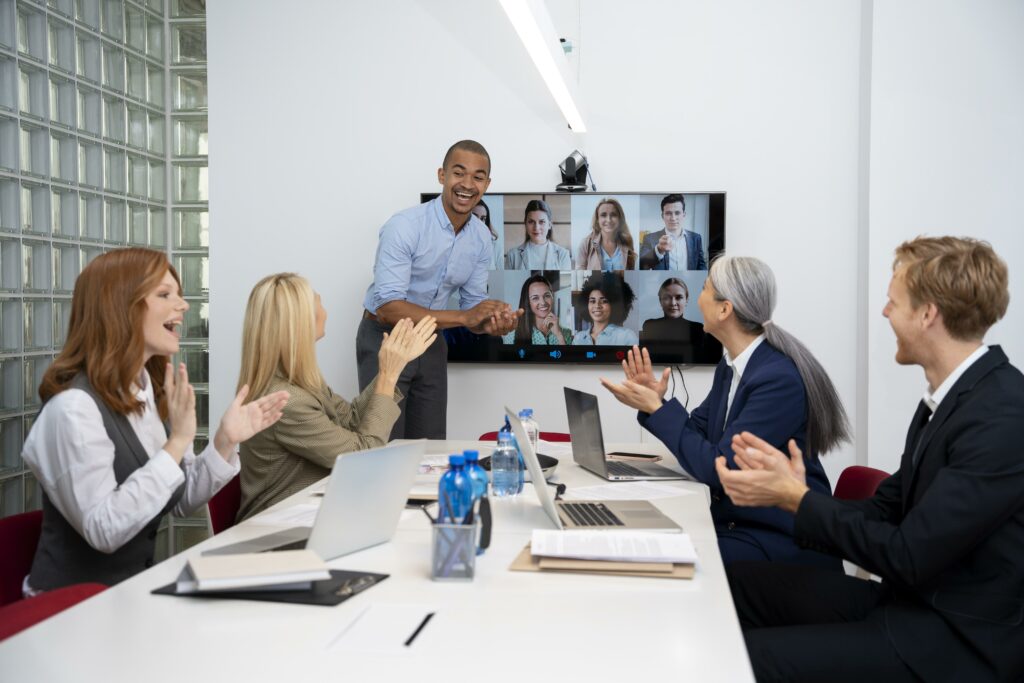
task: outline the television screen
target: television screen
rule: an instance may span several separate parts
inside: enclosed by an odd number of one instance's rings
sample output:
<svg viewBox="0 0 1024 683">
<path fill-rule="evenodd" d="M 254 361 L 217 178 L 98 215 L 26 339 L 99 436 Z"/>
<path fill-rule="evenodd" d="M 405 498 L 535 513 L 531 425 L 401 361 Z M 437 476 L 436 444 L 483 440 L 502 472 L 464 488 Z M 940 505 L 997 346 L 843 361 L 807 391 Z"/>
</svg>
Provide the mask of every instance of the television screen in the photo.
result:
<svg viewBox="0 0 1024 683">
<path fill-rule="evenodd" d="M 516 330 L 502 337 L 477 335 L 464 328 L 445 329 L 449 362 L 619 363 L 633 343 L 648 348 L 653 361 L 660 364 L 717 364 L 723 354 L 720 342 L 703 332 L 703 320 L 697 301 L 707 275 L 708 262 L 725 247 L 725 192 L 685 193 L 488 193 L 474 210 L 492 232 L 493 254 L 487 294 L 526 311 Z M 421 194 L 421 202 L 435 198 L 437 194 Z M 460 307 L 455 294 L 448 308 Z"/>
</svg>

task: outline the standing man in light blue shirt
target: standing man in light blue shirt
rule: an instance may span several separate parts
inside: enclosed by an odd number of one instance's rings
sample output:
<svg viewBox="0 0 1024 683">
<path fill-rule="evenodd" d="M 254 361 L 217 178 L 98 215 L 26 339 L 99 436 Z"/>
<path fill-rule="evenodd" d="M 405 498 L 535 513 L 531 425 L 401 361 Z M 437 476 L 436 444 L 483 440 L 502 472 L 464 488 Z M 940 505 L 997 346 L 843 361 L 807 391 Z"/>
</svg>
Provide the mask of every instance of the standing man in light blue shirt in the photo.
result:
<svg viewBox="0 0 1024 683">
<path fill-rule="evenodd" d="M 363 318 L 357 330 L 356 347 L 360 391 L 370 384 L 378 372 L 377 355 L 384 336 L 399 319 L 410 318 L 415 322 L 426 315 L 434 316 L 440 329 L 464 326 L 473 332 L 500 335 L 513 330 L 522 311 L 513 311 L 507 303 L 487 298 L 487 276 L 492 257 L 491 235 L 484 224 L 471 212 L 490 185 L 490 157 L 482 145 L 472 140 L 461 140 L 448 149 L 437 177 L 443 188 L 439 198 L 394 214 L 381 228 L 374 267 L 374 279 L 365 296 Z M 407 365 L 396 385 L 404 398 L 401 404 L 402 413 L 391 432 L 391 438 L 446 438 L 447 377 L 447 345 L 442 334 L 421 357 Z M 459 294 L 460 310 L 444 310 L 451 294 Z"/>
</svg>

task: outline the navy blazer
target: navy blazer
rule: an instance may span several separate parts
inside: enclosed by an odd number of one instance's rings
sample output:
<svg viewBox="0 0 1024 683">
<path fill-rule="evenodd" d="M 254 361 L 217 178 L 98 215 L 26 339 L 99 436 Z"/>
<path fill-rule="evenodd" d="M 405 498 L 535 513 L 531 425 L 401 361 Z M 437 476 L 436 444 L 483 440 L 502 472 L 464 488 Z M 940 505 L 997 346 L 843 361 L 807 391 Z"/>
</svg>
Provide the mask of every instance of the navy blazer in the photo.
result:
<svg viewBox="0 0 1024 683">
<path fill-rule="evenodd" d="M 667 254 L 659 259 L 655 250 L 657 243 L 665 233 L 664 229 L 646 235 L 641 245 L 639 263 L 640 269 L 661 270 L 669 270 L 669 259 Z M 688 251 L 686 270 L 707 270 L 707 263 L 703 249 L 701 235 L 695 231 L 684 230 L 683 235 Z"/>
<path fill-rule="evenodd" d="M 880 485 L 874 497 L 863 501 L 845 501 L 807 493 L 796 514 L 796 538 L 808 547 L 840 555 L 882 577 L 891 594 L 882 602 L 887 634 L 902 659 L 923 679 L 939 681 L 1024 680 L 1024 459 L 1019 441 L 1024 423 L 1024 375 L 1010 364 L 1001 347 L 993 346 L 961 375 L 927 424 L 922 403 L 907 435 L 899 470 Z"/>
<path fill-rule="evenodd" d="M 710 511 L 717 527 L 742 528 L 759 543 L 770 559 L 790 559 L 800 551 L 793 538 L 794 515 L 775 507 L 737 507 L 724 492 L 715 467 L 715 457 L 725 455 L 731 468 L 735 466 L 731 442 L 733 435 L 741 431 L 750 431 L 788 454 L 787 440 L 794 438 L 804 453 L 808 487 L 826 496 L 831 496 L 831 486 L 817 455 L 806 451 L 807 410 L 804 384 L 792 360 L 764 341 L 754 351 L 741 378 L 728 415 L 725 411 L 730 385 L 725 376 L 728 365 L 724 359 L 717 366 L 710 395 L 690 414 L 674 398 L 652 414 L 639 413 L 639 423 L 665 444 L 675 456 L 682 467 L 696 479 L 710 487 L 712 499 Z"/>
</svg>

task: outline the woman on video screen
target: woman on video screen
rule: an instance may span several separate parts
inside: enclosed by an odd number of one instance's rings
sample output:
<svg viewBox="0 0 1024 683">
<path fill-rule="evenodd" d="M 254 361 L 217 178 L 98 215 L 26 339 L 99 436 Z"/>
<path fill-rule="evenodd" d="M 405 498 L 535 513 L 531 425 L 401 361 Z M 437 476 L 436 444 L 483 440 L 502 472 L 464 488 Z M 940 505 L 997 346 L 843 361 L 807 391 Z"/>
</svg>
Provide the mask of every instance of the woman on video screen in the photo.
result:
<svg viewBox="0 0 1024 683">
<path fill-rule="evenodd" d="M 522 286 L 519 302 L 519 308 L 527 312 L 519 320 L 516 329 L 503 337 L 503 342 L 507 344 L 566 345 L 573 343 L 573 334 L 571 330 L 560 325 L 555 306 L 555 302 L 551 284 L 544 274 L 536 273 L 527 279 Z"/>
<path fill-rule="evenodd" d="M 542 200 L 535 199 L 528 202 L 524 212 L 524 226 L 525 238 L 522 244 L 511 249 L 506 253 L 505 264 L 507 270 L 571 270 L 570 254 L 568 250 L 552 241 L 552 213 L 549 205 Z"/>
<path fill-rule="evenodd" d="M 581 270 L 602 270 L 606 271 L 635 270 L 637 262 L 637 255 L 633 247 L 633 239 L 620 204 L 616 199 L 607 198 L 602 200 L 596 205 L 592 221 L 592 231 L 580 242 L 576 256 L 576 269 Z"/>
<path fill-rule="evenodd" d="M 664 315 L 659 318 L 652 318 L 644 321 L 640 334 L 640 345 L 652 347 L 657 351 L 682 349 L 685 356 L 693 357 L 702 345 L 704 335 L 702 324 L 685 319 L 683 314 L 689 300 L 689 291 L 685 283 L 680 278 L 670 277 L 661 284 L 658 291 L 658 299 Z"/>
<path fill-rule="evenodd" d="M 638 340 L 636 332 L 622 327 L 635 301 L 635 295 L 630 287 L 620 276 L 610 272 L 599 272 L 591 275 L 584 284 L 580 292 L 578 300 L 582 309 L 582 317 L 591 323 L 590 331 L 577 333 L 573 340 L 572 345 L 635 345 Z"/>
<path fill-rule="evenodd" d="M 492 259 L 491 270 L 501 270 L 502 258 L 501 247 L 499 243 L 499 235 L 492 226 L 490 218 L 490 209 L 482 198 L 471 211 L 478 218 L 482 221 L 487 228 L 491 236 L 493 254 Z"/>
</svg>

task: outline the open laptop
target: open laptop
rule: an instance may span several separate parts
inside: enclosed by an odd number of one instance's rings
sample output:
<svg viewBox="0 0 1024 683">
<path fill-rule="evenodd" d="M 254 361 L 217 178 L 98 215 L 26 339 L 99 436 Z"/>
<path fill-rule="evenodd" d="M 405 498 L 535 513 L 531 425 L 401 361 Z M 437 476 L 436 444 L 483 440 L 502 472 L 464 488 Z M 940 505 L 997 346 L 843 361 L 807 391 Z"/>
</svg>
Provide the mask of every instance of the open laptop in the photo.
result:
<svg viewBox="0 0 1024 683">
<path fill-rule="evenodd" d="M 506 407 L 507 414 L 537 495 L 545 512 L 558 529 L 620 529 L 668 532 L 678 532 L 683 530 L 648 501 L 569 501 L 555 500 L 546 482 L 531 443 L 521 422 L 515 413 Z"/>
<path fill-rule="evenodd" d="M 573 457 L 576 463 L 585 469 L 610 481 L 650 480 L 670 480 L 690 479 L 692 478 L 679 472 L 653 463 L 628 463 L 607 459 L 604 445 L 597 396 L 564 386 L 564 391 Z"/>
<path fill-rule="evenodd" d="M 296 527 L 206 551 L 202 555 L 219 555 L 308 548 L 326 561 L 371 546 L 388 541 L 394 534 L 407 497 L 426 450 L 426 439 L 340 455 L 335 461 L 312 528 Z"/>
</svg>

